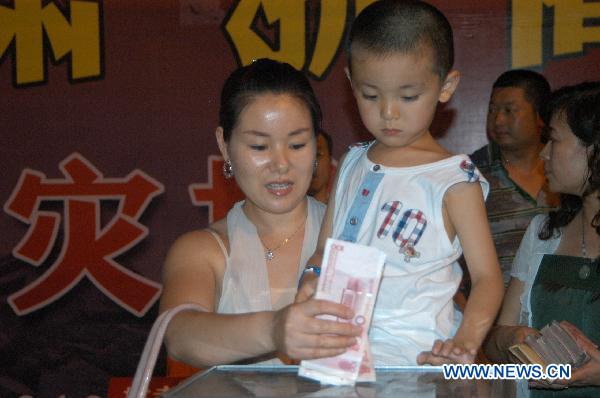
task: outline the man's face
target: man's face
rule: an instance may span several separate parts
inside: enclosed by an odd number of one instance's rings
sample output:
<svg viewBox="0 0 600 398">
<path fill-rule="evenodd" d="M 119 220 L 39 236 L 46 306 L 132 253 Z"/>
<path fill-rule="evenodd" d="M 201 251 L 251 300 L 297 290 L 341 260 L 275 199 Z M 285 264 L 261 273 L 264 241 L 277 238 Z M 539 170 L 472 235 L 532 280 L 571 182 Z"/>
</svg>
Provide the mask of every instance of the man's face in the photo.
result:
<svg viewBox="0 0 600 398">
<path fill-rule="evenodd" d="M 532 146 L 539 145 L 541 133 L 542 122 L 533 105 L 525 99 L 525 94 L 523 89 L 519 87 L 501 87 L 493 90 L 491 96 L 488 110 L 487 121 L 487 130 L 488 138 L 499 146 L 502 150 L 517 150 Z"/>
</svg>

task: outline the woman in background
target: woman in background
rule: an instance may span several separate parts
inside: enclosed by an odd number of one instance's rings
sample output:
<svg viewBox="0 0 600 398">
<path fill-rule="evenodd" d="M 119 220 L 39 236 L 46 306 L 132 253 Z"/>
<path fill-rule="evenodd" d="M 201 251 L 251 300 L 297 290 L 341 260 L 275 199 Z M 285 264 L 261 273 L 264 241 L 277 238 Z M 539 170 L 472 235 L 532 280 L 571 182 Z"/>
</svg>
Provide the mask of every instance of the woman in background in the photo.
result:
<svg viewBox="0 0 600 398">
<path fill-rule="evenodd" d="M 511 345 L 520 343 L 530 334 L 537 335 L 540 329 L 554 320 L 563 322 L 592 359 L 588 363 L 573 371 L 571 379 L 557 381 L 553 384 L 533 383 L 538 390 L 531 390 L 532 396 L 600 396 L 600 352 L 596 346 L 600 341 L 600 113 L 600 82 L 591 82 L 563 88 L 554 92 L 548 105 L 549 140 L 540 155 L 543 160 L 550 189 L 561 194 L 560 208 L 546 215 L 539 215 L 533 219 L 524 237 L 514 262 L 510 281 L 498 321 L 488 340 L 486 353 L 490 359 L 500 362 L 513 362 L 508 350 Z M 555 392 L 549 389 L 564 389 Z"/>
</svg>

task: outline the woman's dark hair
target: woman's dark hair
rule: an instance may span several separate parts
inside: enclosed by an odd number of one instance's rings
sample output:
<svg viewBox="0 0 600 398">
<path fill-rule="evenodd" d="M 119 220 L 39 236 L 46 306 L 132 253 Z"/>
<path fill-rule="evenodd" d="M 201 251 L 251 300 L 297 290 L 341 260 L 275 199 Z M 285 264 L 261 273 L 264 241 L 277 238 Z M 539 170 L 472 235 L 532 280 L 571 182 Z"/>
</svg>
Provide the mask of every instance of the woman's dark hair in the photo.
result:
<svg viewBox="0 0 600 398">
<path fill-rule="evenodd" d="M 548 103 L 544 115 L 547 126 L 553 116 L 563 116 L 565 120 L 573 133 L 585 147 L 591 148 L 587 161 L 588 166 L 587 187 L 581 197 L 569 194 L 561 194 L 560 207 L 555 211 L 549 213 L 548 221 L 544 224 L 539 234 L 540 239 L 546 240 L 559 233 L 559 228 L 568 224 L 577 214 L 581 210 L 583 203 L 582 197 L 596 193 L 600 201 L 600 186 L 600 82 L 585 82 L 572 86 L 564 87 L 553 92 Z M 592 225 L 600 236 L 600 211 L 593 216 Z"/>
<path fill-rule="evenodd" d="M 238 68 L 226 80 L 222 89 L 219 116 L 219 124 L 223 129 L 224 141 L 229 141 L 233 129 L 237 124 L 240 113 L 251 100 L 258 95 L 267 93 L 292 95 L 304 102 L 310 113 L 315 134 L 320 127 L 322 118 L 320 106 L 309 82 L 305 75 L 288 64 L 264 58 L 259 59 L 248 65 Z"/>
</svg>

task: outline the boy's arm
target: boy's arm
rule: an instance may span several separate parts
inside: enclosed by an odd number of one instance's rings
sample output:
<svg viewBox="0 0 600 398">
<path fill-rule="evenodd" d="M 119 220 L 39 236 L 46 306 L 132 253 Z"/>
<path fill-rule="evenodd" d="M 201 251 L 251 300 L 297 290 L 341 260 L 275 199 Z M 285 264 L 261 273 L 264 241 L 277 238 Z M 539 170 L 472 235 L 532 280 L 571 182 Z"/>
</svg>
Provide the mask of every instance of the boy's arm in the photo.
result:
<svg viewBox="0 0 600 398">
<path fill-rule="evenodd" d="M 321 227 L 315 252 L 313 254 L 309 259 L 306 265 L 321 266 L 324 250 L 327 239 L 332 236 L 333 228 L 333 217 L 335 209 L 335 200 L 340 171 L 346 156 L 344 153 L 338 164 L 339 166 L 335 177 L 327 207 Z M 316 289 L 316 275 L 305 274 L 302 279 L 302 283 L 296 296 L 296 302 L 302 302 L 310 298 Z"/>
<path fill-rule="evenodd" d="M 336 194 L 339 181 L 339 177 L 346 155 L 345 153 L 338 162 L 339 166 L 332 187 L 325 215 L 321 227 L 318 240 L 317 247 L 313 255 L 307 263 L 319 266 L 321 265 L 322 257 L 327 238 L 332 237 L 333 229 L 333 219 L 335 210 Z"/>
<path fill-rule="evenodd" d="M 451 187 L 446 193 L 444 200 L 449 221 L 460 240 L 472 283 L 471 293 L 466 305 L 463 316 L 463 320 L 454 338 L 454 343 L 469 350 L 479 348 L 492 325 L 500 307 L 504 291 L 502 277 L 488 222 L 482 191 L 480 185 L 476 183 L 460 183 Z"/>
<path fill-rule="evenodd" d="M 473 363 L 476 353 L 494 322 L 503 298 L 503 283 L 494 245 L 489 227 L 483 196 L 480 184 L 463 182 L 454 185 L 448 189 L 444 197 L 444 221 L 450 236 L 455 232 L 460 240 L 464 255 L 471 278 L 472 284 L 471 292 L 464 310 L 462 323 L 454 337 L 445 341 L 436 340 L 431 351 L 420 353 L 416 360 L 420 364 L 439 365 L 452 362 L 465 363 Z"/>
<path fill-rule="evenodd" d="M 438 365 L 454 362 L 463 363 L 472 363 L 478 350 L 491 327 L 501 304 L 504 290 L 501 273 L 489 227 L 482 191 L 479 183 L 466 183 L 462 182 L 454 185 L 448 189 L 444 197 L 444 220 L 451 237 L 455 232 L 460 240 L 472 283 L 471 293 L 465 307 L 462 322 L 454 337 L 445 341 L 437 340 L 430 351 L 421 353 L 416 360 L 420 364 L 427 364 Z"/>
</svg>

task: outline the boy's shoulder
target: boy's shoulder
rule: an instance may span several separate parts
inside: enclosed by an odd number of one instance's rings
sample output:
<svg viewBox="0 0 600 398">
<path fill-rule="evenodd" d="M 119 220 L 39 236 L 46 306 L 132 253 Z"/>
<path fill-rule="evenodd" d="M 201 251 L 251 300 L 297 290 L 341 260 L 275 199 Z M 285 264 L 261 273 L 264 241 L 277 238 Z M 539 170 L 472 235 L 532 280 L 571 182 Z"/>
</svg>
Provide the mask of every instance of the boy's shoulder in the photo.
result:
<svg viewBox="0 0 600 398">
<path fill-rule="evenodd" d="M 349 145 L 348 148 L 348 150 L 350 150 L 354 148 L 366 148 L 370 146 L 373 141 L 361 141 Z"/>
<path fill-rule="evenodd" d="M 404 170 L 412 170 L 412 175 L 418 175 L 422 181 L 429 181 L 433 184 L 440 184 L 447 187 L 460 182 L 467 182 L 472 183 L 480 181 L 483 176 L 467 154 L 452 154 L 448 156 L 434 157 L 425 163 L 413 167 L 409 167 Z"/>
</svg>

